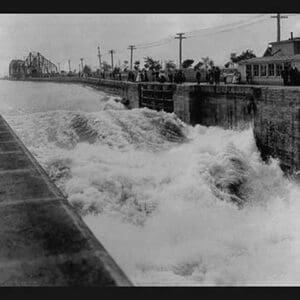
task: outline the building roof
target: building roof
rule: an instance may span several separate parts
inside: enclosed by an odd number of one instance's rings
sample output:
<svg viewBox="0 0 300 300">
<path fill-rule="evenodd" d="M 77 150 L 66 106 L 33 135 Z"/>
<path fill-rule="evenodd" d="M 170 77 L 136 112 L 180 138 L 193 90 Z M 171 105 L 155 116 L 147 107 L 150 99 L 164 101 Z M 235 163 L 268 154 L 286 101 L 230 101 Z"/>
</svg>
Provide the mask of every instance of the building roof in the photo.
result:
<svg viewBox="0 0 300 300">
<path fill-rule="evenodd" d="M 264 63 L 281 62 L 300 61 L 300 54 L 295 54 L 297 55 L 292 55 L 288 56 L 284 55 L 266 56 L 262 57 L 257 57 L 242 61 L 239 62 L 239 64 L 247 64 L 252 63 L 250 64 L 257 63 Z"/>
<path fill-rule="evenodd" d="M 295 37 L 291 39 L 284 40 L 272 42 L 268 43 L 272 45 L 275 44 L 281 44 L 294 42 L 298 42 L 300 41 L 300 37 Z"/>
</svg>

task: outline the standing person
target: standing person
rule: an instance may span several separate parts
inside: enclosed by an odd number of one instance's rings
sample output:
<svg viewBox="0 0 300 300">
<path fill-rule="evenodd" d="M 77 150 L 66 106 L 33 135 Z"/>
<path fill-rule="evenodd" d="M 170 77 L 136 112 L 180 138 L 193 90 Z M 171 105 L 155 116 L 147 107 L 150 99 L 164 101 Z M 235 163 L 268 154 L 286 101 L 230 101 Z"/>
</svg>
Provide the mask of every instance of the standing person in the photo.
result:
<svg viewBox="0 0 300 300">
<path fill-rule="evenodd" d="M 237 83 L 240 84 L 241 82 L 241 73 L 237 71 L 236 74 L 237 72 Z"/>
<path fill-rule="evenodd" d="M 214 82 L 214 71 L 212 67 L 209 71 L 208 76 L 210 85 L 211 84 L 215 83 Z"/>
<path fill-rule="evenodd" d="M 182 70 L 179 70 L 178 75 L 178 80 L 180 84 L 185 82 L 185 76 Z"/>
<path fill-rule="evenodd" d="M 290 82 L 291 80 L 291 85 L 296 85 L 297 81 L 298 70 L 294 64 L 292 68 L 291 67 L 290 75 L 291 79 Z"/>
<path fill-rule="evenodd" d="M 128 73 L 128 81 L 133 81 L 133 72 L 130 70 Z"/>
<path fill-rule="evenodd" d="M 227 73 L 223 72 L 223 79 L 225 86 L 227 83 Z"/>
<path fill-rule="evenodd" d="M 238 73 L 234 72 L 232 80 L 232 83 L 235 84 L 237 83 L 237 74 Z"/>
<path fill-rule="evenodd" d="M 196 76 L 197 84 L 200 84 L 201 80 L 201 72 L 198 70 L 197 69 Z"/>
<path fill-rule="evenodd" d="M 252 82 L 252 76 L 251 71 L 247 70 L 246 75 L 246 82 L 249 84 L 253 83 Z"/>
<path fill-rule="evenodd" d="M 298 87 L 300 84 L 300 73 L 298 69 L 297 70 L 295 83 Z"/>
<path fill-rule="evenodd" d="M 219 67 L 216 67 L 215 70 L 215 82 L 216 84 L 220 84 L 220 76 L 221 72 Z"/>
<path fill-rule="evenodd" d="M 285 64 L 283 69 L 281 73 L 281 77 L 283 78 L 283 82 L 285 86 L 288 85 L 288 69 L 286 64 Z"/>
<path fill-rule="evenodd" d="M 178 72 L 179 71 L 175 70 L 174 78 L 174 82 L 177 83 L 179 83 L 178 76 Z"/>
<path fill-rule="evenodd" d="M 151 81 L 154 82 L 156 77 L 155 71 L 152 71 L 151 74 Z"/>
<path fill-rule="evenodd" d="M 166 78 L 164 74 L 162 73 L 160 73 L 159 76 L 158 80 L 161 84 L 162 83 L 166 82 Z"/>
<path fill-rule="evenodd" d="M 159 71 L 156 71 L 155 74 L 155 81 L 159 81 L 159 73 L 160 75 Z"/>
<path fill-rule="evenodd" d="M 144 70 L 140 71 L 141 82 L 144 82 L 144 71 L 142 71 Z"/>
<path fill-rule="evenodd" d="M 210 70 L 206 70 L 206 76 L 205 74 L 206 78 L 204 79 L 206 79 L 206 83 L 209 83 L 210 79 Z"/>
<path fill-rule="evenodd" d="M 137 72 L 136 80 L 134 81 L 139 82 L 141 81 L 141 76 L 140 71 Z"/>
<path fill-rule="evenodd" d="M 144 81 L 147 82 L 149 81 L 148 74 L 146 70 L 144 70 Z"/>
<path fill-rule="evenodd" d="M 174 77 L 172 72 L 170 71 L 168 74 L 169 81 L 172 83 L 174 81 Z"/>
</svg>

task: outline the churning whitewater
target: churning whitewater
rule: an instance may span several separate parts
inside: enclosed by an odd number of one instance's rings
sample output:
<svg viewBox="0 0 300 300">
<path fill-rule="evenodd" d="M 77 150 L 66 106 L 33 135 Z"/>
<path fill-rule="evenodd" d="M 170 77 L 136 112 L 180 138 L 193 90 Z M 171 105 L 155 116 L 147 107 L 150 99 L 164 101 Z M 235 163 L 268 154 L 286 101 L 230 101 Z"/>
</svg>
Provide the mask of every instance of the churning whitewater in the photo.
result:
<svg viewBox="0 0 300 300">
<path fill-rule="evenodd" d="M 251 128 L 241 131 L 226 130 L 214 127 L 190 126 L 183 123 L 173 114 L 142 109 L 127 110 L 111 96 L 84 87 L 61 84 L 9 82 L 1 82 L 1 90 L 5 96 L 1 103 L 1 112 L 28 148 L 38 160 L 101 242 L 133 282 L 137 285 L 276 285 L 300 283 L 300 187 L 291 179 L 285 178 L 275 159 L 267 164 L 261 161 Z"/>
</svg>

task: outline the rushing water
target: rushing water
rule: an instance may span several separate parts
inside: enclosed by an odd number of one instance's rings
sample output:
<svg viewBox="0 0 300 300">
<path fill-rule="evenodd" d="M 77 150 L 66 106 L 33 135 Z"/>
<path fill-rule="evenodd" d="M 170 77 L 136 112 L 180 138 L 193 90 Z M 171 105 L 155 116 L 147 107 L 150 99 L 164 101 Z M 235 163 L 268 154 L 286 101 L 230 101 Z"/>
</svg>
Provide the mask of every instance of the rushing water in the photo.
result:
<svg viewBox="0 0 300 300">
<path fill-rule="evenodd" d="M 82 216 L 90 228 L 136 285 L 273 285 L 283 284 L 298 285 L 300 281 L 300 187 L 293 181 L 284 177 L 276 159 L 265 165 L 261 160 L 255 144 L 251 128 L 243 131 L 235 131 L 199 126 L 191 127 L 181 122 L 175 115 L 143 109 L 127 110 L 110 96 L 78 85 L 0 81 L 0 109 L 2 114 Z"/>
</svg>

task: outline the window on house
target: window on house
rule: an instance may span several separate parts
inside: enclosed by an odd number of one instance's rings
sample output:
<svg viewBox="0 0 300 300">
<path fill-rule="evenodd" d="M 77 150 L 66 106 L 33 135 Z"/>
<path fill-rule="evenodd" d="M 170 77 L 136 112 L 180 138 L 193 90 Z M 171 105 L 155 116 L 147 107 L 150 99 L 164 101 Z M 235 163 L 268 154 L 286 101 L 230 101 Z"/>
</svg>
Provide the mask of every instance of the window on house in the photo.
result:
<svg viewBox="0 0 300 300">
<path fill-rule="evenodd" d="M 260 65 L 260 76 L 266 76 L 266 66 L 267 65 L 264 64 Z"/>
<path fill-rule="evenodd" d="M 268 76 L 274 76 L 275 75 L 275 71 L 274 64 L 268 64 Z"/>
<path fill-rule="evenodd" d="M 276 64 L 276 76 L 281 76 L 282 68 L 282 64 Z"/>
<path fill-rule="evenodd" d="M 259 65 L 254 65 L 253 68 L 253 76 L 259 76 Z"/>
</svg>

